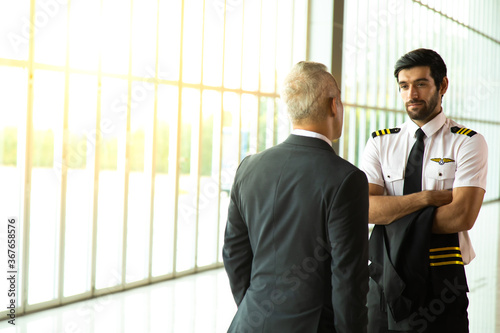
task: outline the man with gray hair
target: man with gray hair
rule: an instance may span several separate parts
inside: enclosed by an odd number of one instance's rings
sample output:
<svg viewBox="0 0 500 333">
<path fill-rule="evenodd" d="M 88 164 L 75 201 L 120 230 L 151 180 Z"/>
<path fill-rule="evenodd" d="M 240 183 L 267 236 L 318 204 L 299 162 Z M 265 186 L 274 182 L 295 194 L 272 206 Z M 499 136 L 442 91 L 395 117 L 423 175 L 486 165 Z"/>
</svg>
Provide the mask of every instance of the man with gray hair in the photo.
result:
<svg viewBox="0 0 500 333">
<path fill-rule="evenodd" d="M 238 310 L 227 332 L 347 332 L 351 333 L 366 332 L 367 319 L 366 296 L 368 289 L 368 183 L 363 172 L 335 154 L 331 141 L 340 138 L 343 121 L 343 108 L 337 83 L 324 65 L 312 62 L 298 62 L 286 77 L 281 96 L 287 107 L 293 126 L 292 134 L 281 144 L 245 158 L 238 168 L 231 192 L 223 253 L 224 264 Z"/>
</svg>

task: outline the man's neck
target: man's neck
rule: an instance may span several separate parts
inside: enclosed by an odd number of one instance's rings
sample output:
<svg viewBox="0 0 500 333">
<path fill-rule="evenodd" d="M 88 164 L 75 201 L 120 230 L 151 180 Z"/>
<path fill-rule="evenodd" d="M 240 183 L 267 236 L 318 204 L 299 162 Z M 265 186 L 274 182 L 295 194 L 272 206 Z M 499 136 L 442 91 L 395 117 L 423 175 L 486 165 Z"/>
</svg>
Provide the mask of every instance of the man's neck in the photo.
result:
<svg viewBox="0 0 500 333">
<path fill-rule="evenodd" d="M 439 108 L 439 112 L 431 114 L 427 119 L 421 121 L 412 119 L 413 122 L 420 127 L 421 127 L 430 122 L 431 121 L 442 112 L 442 108 L 440 106 Z"/>
<path fill-rule="evenodd" d="M 329 138 L 324 135 L 317 132 L 306 130 L 304 129 L 294 128 L 291 133 L 291 134 L 301 136 L 317 138 L 322 140 L 329 144 L 331 146 L 332 146 L 332 142 Z"/>
<path fill-rule="evenodd" d="M 307 125 L 293 125 L 293 129 L 303 130 L 312 132 L 320 134 L 331 140 L 331 137 L 326 129 L 321 126 L 315 125 L 305 124 Z"/>
</svg>

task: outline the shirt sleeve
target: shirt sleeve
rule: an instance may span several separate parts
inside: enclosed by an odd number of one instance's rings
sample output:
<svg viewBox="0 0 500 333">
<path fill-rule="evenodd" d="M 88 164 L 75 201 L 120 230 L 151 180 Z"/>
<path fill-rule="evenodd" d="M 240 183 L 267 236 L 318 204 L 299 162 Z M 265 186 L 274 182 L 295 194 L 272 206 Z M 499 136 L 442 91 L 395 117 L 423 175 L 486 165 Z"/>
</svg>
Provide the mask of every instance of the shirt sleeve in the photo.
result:
<svg viewBox="0 0 500 333">
<path fill-rule="evenodd" d="M 486 142 L 483 136 L 479 133 L 464 141 L 462 145 L 460 146 L 457 157 L 457 166 L 454 183 L 454 187 L 479 187 L 486 190 L 488 150 Z"/>
<path fill-rule="evenodd" d="M 382 170 L 379 151 L 374 139 L 370 138 L 367 143 L 364 150 L 362 159 L 361 168 L 365 173 L 367 177 L 369 183 L 378 185 L 384 187 L 385 185 Z"/>
</svg>

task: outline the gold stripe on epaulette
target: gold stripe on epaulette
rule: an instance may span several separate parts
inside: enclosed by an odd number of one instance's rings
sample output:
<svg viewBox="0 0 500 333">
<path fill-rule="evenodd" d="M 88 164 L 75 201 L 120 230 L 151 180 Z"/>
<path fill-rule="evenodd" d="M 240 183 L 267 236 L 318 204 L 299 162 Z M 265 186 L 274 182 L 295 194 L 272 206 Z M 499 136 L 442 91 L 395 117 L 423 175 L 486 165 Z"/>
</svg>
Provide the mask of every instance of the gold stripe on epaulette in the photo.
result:
<svg viewBox="0 0 500 333">
<path fill-rule="evenodd" d="M 442 248 L 438 248 L 430 249 L 429 252 L 448 251 L 451 250 L 458 250 L 459 252 L 460 248 L 458 247 L 444 247 Z"/>
<path fill-rule="evenodd" d="M 454 133 L 464 135 L 471 137 L 478 133 L 470 129 L 463 127 L 465 128 L 461 128 L 457 126 L 455 126 L 451 128 L 451 132 Z"/>
<path fill-rule="evenodd" d="M 393 134 L 398 133 L 400 132 L 400 128 L 393 128 L 391 129 L 384 129 L 378 130 L 372 133 L 372 137 L 375 138 L 375 137 L 384 135 L 389 134 Z"/>
<path fill-rule="evenodd" d="M 440 248 L 435 248 L 429 249 L 429 254 L 430 252 L 429 258 L 430 262 L 429 265 L 432 266 L 456 265 L 463 265 L 462 256 L 460 252 L 460 247 L 442 247 Z M 439 261 L 442 259 L 453 259 L 448 261 Z M 446 253 L 450 251 L 455 251 L 455 253 Z"/>
<path fill-rule="evenodd" d="M 462 255 L 457 253 L 451 253 L 453 254 L 436 255 L 432 255 L 428 257 L 431 259 L 439 259 L 444 258 L 457 257 L 462 258 Z"/>
<path fill-rule="evenodd" d="M 461 129 L 456 133 L 466 135 L 470 132 L 471 132 L 471 130 L 466 128 L 463 128 Z"/>
<path fill-rule="evenodd" d="M 448 261 L 444 262 L 430 263 L 430 266 L 435 266 L 452 265 L 464 265 L 462 261 Z"/>
</svg>

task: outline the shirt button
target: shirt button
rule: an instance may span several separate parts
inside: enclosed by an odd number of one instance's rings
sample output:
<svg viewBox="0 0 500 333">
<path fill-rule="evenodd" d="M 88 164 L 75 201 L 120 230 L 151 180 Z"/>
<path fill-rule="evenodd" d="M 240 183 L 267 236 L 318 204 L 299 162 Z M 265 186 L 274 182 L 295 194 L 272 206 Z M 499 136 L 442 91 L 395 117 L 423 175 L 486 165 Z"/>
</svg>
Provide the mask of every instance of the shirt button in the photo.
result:
<svg viewBox="0 0 500 333">
<path fill-rule="evenodd" d="M 442 173 L 439 173 L 439 176 L 442 176 Z"/>
</svg>

